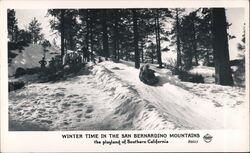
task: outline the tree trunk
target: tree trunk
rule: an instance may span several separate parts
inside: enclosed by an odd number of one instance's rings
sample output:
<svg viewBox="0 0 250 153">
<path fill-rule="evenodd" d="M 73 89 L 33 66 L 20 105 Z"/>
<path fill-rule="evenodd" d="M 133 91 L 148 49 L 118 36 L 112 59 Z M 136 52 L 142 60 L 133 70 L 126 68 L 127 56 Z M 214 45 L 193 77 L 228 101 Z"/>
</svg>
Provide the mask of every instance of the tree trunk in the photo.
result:
<svg viewBox="0 0 250 153">
<path fill-rule="evenodd" d="M 182 65 L 181 59 L 182 61 L 181 56 L 180 44 L 179 31 L 179 25 L 180 27 L 179 22 L 179 15 L 177 10 L 176 12 L 176 26 L 177 30 L 176 28 L 177 32 L 176 30 L 177 44 L 177 68 L 180 69 L 180 68 Z"/>
<path fill-rule="evenodd" d="M 157 8 L 156 10 L 155 22 L 156 36 L 156 41 L 157 55 L 157 59 L 159 66 L 159 68 L 162 68 L 162 63 L 161 54 L 160 39 L 160 32 L 159 17 L 159 12 Z"/>
<path fill-rule="evenodd" d="M 113 55 L 115 59 L 118 59 L 117 54 L 118 47 L 117 44 L 118 39 L 117 41 L 118 37 L 118 18 L 116 13 L 118 13 L 118 11 L 117 9 L 115 13 L 114 11 L 114 21 L 115 19 L 114 28 L 114 43 L 113 41 L 114 45 Z"/>
<path fill-rule="evenodd" d="M 74 45 L 73 36 L 72 32 L 70 32 L 69 39 L 69 46 L 70 50 L 74 50 Z"/>
<path fill-rule="evenodd" d="M 94 23 L 93 19 L 94 21 L 93 12 L 90 12 L 90 18 L 89 22 L 90 26 L 89 24 L 90 28 L 90 43 L 91 55 L 91 59 L 93 62 L 94 58 L 94 52 L 93 54 L 94 47 L 93 32 L 93 21 Z"/>
<path fill-rule="evenodd" d="M 61 22 L 60 20 L 61 24 L 61 28 L 60 26 L 61 34 L 61 60 L 63 60 L 64 52 L 64 34 L 65 36 L 64 31 L 64 18 L 65 10 L 62 9 L 61 12 L 61 18 L 60 16 Z"/>
<path fill-rule="evenodd" d="M 14 31 L 14 25 L 11 30 L 11 41 L 14 41 L 15 40 L 14 36 L 15 38 L 15 31 L 14 33 L 15 29 Z"/>
<path fill-rule="evenodd" d="M 137 13 L 136 9 L 132 9 L 133 19 L 133 23 L 134 39 L 134 49 L 135 57 L 134 55 L 135 63 L 135 68 L 139 69 L 140 67 L 140 59 L 138 45 L 138 24 Z"/>
<path fill-rule="evenodd" d="M 143 45 L 143 40 L 142 40 L 140 45 L 141 47 L 141 61 L 143 64 L 144 60 L 144 52 L 143 48 L 144 44 Z"/>
<path fill-rule="evenodd" d="M 69 21 L 68 19 L 69 23 L 69 48 L 70 50 L 74 50 L 74 49 L 75 45 L 74 47 L 73 33 L 73 25 L 72 21 L 73 23 L 72 19 L 73 17 L 71 13 L 68 17 L 69 17 Z"/>
<path fill-rule="evenodd" d="M 18 37 L 19 33 L 18 30 L 18 26 L 16 25 L 14 29 L 16 30 L 14 30 L 15 36 L 14 41 L 17 42 L 18 41 Z"/>
<path fill-rule="evenodd" d="M 89 13 L 87 9 L 86 12 L 87 10 L 86 15 L 86 31 L 85 42 L 86 46 L 84 46 L 88 49 L 85 51 L 89 52 L 89 32 L 90 34 L 89 30 L 90 32 L 89 21 Z M 87 54 L 87 62 L 91 61 L 90 60 L 90 57 L 89 56 L 90 54 Z"/>
<path fill-rule="evenodd" d="M 118 40 L 118 49 L 117 56 L 119 61 L 121 58 L 121 53 L 122 55 L 121 51 L 121 47 L 120 42 L 122 41 Z"/>
<path fill-rule="evenodd" d="M 107 14 L 106 10 L 101 11 L 103 12 L 102 24 L 103 32 L 103 36 L 102 34 L 103 40 L 103 53 L 106 58 L 110 57 L 109 56 L 108 41 L 107 24 L 107 16 L 106 12 Z"/>
<path fill-rule="evenodd" d="M 193 36 L 192 41 L 192 45 L 193 53 L 192 52 L 193 55 L 191 56 L 195 58 L 195 63 L 197 67 L 198 63 L 198 55 L 197 51 L 196 36 L 196 31 L 194 22 L 192 22 L 192 38 Z"/>
<path fill-rule="evenodd" d="M 213 8 L 212 11 L 212 23 L 213 43 L 214 52 L 215 72 L 215 80 L 216 84 L 225 85 L 233 85 L 233 80 L 231 72 L 230 64 L 229 59 L 228 40 L 227 35 L 227 26 L 226 22 L 225 9 L 223 8 Z"/>
</svg>

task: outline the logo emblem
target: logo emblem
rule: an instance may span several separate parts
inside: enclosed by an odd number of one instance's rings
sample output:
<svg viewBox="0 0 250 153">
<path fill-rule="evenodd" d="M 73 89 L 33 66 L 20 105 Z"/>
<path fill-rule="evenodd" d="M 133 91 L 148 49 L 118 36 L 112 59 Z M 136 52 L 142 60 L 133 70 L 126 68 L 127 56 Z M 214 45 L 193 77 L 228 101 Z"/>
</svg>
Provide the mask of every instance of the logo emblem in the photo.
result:
<svg viewBox="0 0 250 153">
<path fill-rule="evenodd" d="M 203 138 L 203 139 L 206 143 L 210 143 L 211 142 L 213 137 L 209 134 L 206 134 Z"/>
</svg>

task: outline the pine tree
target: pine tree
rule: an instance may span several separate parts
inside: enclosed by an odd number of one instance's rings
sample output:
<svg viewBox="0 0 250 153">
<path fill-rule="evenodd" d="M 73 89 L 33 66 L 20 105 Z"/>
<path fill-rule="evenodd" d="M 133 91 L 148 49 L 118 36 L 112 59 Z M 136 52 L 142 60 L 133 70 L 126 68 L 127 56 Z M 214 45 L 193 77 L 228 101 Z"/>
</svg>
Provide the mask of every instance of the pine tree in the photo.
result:
<svg viewBox="0 0 250 153">
<path fill-rule="evenodd" d="M 157 59 L 159 66 L 159 68 L 162 68 L 162 63 L 161 54 L 160 39 L 160 30 L 159 15 L 159 11 L 157 8 L 155 11 L 155 25 L 156 41 L 157 55 Z"/>
<path fill-rule="evenodd" d="M 199 46 L 197 47 L 200 53 L 201 58 L 205 59 L 203 64 L 207 66 L 214 65 L 213 48 L 213 43 L 212 26 L 212 20 L 211 9 L 206 8 L 202 8 L 201 11 L 202 15 L 200 20 L 199 21 L 199 25 L 198 23 L 197 28 L 199 31 L 199 35 L 198 33 L 197 38 Z"/>
<path fill-rule="evenodd" d="M 182 13 L 186 10 L 179 8 L 174 8 L 176 9 L 171 9 L 172 14 L 172 18 L 174 19 L 173 27 L 174 27 L 171 32 L 172 36 L 173 35 L 172 37 L 174 40 L 172 43 L 176 44 L 177 60 L 176 65 L 176 69 L 179 70 L 181 69 L 182 65 L 182 57 L 181 48 L 180 33 L 180 29 L 181 31 L 180 26 L 181 19 Z"/>
<path fill-rule="evenodd" d="M 15 13 L 16 13 L 14 9 L 8 9 L 7 12 L 7 16 L 8 20 L 7 18 L 8 24 L 7 22 L 8 33 L 11 37 L 11 41 L 14 41 L 15 39 L 15 35 L 18 30 L 17 23 L 18 23 L 16 18 Z"/>
<path fill-rule="evenodd" d="M 62 10 L 59 10 L 60 15 L 57 17 L 59 17 L 60 25 L 61 39 L 61 59 L 63 62 L 64 51 L 65 45 L 64 38 L 65 32 L 65 28 L 64 23 L 65 25 L 65 18 L 64 20 L 65 16 L 65 10 L 61 9 Z"/>
<path fill-rule="evenodd" d="M 91 38 L 92 28 L 90 16 L 91 16 L 91 10 L 87 9 L 80 9 L 79 12 L 79 17 L 81 21 L 81 23 L 79 27 L 78 28 L 80 29 L 78 34 L 78 40 L 79 40 L 78 42 L 81 46 L 85 48 L 88 53 L 89 51 L 89 45 L 90 47 L 92 42 L 89 40 L 93 39 Z M 84 55 L 87 56 L 87 61 L 90 61 L 90 57 L 89 54 Z"/>
<path fill-rule="evenodd" d="M 119 37 L 119 26 L 120 10 L 118 9 L 114 9 L 116 10 L 112 10 L 113 17 L 114 21 L 113 28 L 113 55 L 114 59 L 119 59 L 118 53 L 119 49 L 118 45 L 119 39 L 118 41 Z"/>
<path fill-rule="evenodd" d="M 147 61 L 150 61 L 153 65 L 154 61 L 154 60 L 157 56 L 156 50 L 156 46 L 152 41 L 146 48 L 145 56 Z"/>
<path fill-rule="evenodd" d="M 20 41 L 23 41 L 27 43 L 31 43 L 32 41 L 32 36 L 30 32 L 26 30 L 22 29 L 18 31 L 18 38 L 16 38 Z"/>
<path fill-rule="evenodd" d="M 77 39 L 76 36 L 79 29 L 78 29 L 76 21 L 77 21 L 76 16 L 77 18 L 78 14 L 77 10 L 73 9 L 50 9 L 48 10 L 48 14 L 56 18 L 51 19 L 50 22 L 51 29 L 55 31 L 60 34 L 61 38 L 61 58 L 63 58 L 64 54 L 64 50 L 70 49 L 75 51 Z"/>
<path fill-rule="evenodd" d="M 144 58 L 148 58 L 146 57 L 149 56 L 150 53 L 148 53 L 153 51 L 147 48 L 147 44 L 149 39 L 149 35 L 156 35 L 155 21 L 155 15 L 153 9 L 138 9 L 137 12 L 138 13 L 140 17 L 138 19 L 138 29 L 139 45 L 140 43 L 139 48 L 141 57 L 141 61 L 144 62 Z M 144 49 L 147 53 L 148 54 L 144 54 Z"/>
<path fill-rule="evenodd" d="M 32 43 L 35 44 L 36 44 L 40 41 L 44 39 L 44 34 L 41 33 L 42 28 L 41 27 L 41 22 L 40 24 L 36 18 L 34 18 L 29 24 L 29 25 L 28 29 L 31 34 Z"/>
<path fill-rule="evenodd" d="M 90 13 L 89 17 L 89 21 L 90 31 L 90 43 L 91 57 L 92 62 L 94 59 L 94 30 L 95 16 L 95 12 L 92 10 L 90 10 L 89 15 Z"/>
<path fill-rule="evenodd" d="M 181 50 L 182 54 L 184 69 L 188 70 L 188 69 L 192 68 L 193 64 L 198 65 L 198 56 L 199 56 L 197 48 L 198 42 L 197 36 L 199 33 L 198 29 L 196 27 L 198 23 L 197 24 L 198 17 L 196 16 L 196 12 L 199 10 L 197 10 L 183 17 L 182 21 L 180 23 L 180 28 L 181 26 L 179 33 L 180 41 L 181 39 L 182 48 Z"/>
<path fill-rule="evenodd" d="M 226 20 L 225 9 L 223 8 L 213 8 L 212 11 L 212 23 L 213 29 L 212 27 L 213 37 L 214 58 L 215 64 L 215 80 L 216 84 L 225 85 L 233 85 L 233 80 L 230 67 L 229 59 L 228 42 L 227 27 Z"/>
<path fill-rule="evenodd" d="M 105 57 L 108 58 L 110 56 L 109 51 L 109 46 L 108 37 L 108 33 L 107 18 L 107 10 L 103 9 L 102 12 L 102 34 L 103 48 L 103 52 Z"/>
<path fill-rule="evenodd" d="M 135 60 L 135 68 L 139 69 L 140 67 L 140 57 L 139 52 L 140 54 L 138 47 L 138 20 L 137 11 L 136 9 L 132 9 L 133 19 L 133 24 L 134 40 L 134 52 L 135 56 L 134 54 L 135 58 L 134 56 Z"/>
</svg>

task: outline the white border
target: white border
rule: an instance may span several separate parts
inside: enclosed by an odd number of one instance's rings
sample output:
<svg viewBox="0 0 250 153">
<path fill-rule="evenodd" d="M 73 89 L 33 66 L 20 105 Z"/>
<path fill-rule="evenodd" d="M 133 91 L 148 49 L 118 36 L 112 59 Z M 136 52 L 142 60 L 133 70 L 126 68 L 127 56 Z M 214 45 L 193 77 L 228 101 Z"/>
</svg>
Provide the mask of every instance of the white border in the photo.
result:
<svg viewBox="0 0 250 153">
<path fill-rule="evenodd" d="M 108 1 L 104 0 L 72 1 L 47 0 L 35 1 L 9 0 L 11 1 L 0 1 L 0 17 L 1 21 L 0 28 L 0 58 L 1 62 L 0 66 L 1 102 L 1 152 L 84 152 L 110 152 L 117 151 L 121 152 L 134 151 L 146 152 L 167 151 L 249 151 L 249 121 L 243 130 L 200 130 L 192 131 L 188 130 L 180 131 L 75 131 L 51 132 L 53 131 L 45 132 L 8 132 L 8 93 L 7 89 L 8 85 L 7 83 L 8 78 L 7 73 L 8 69 L 7 60 L 7 8 L 24 9 L 36 9 L 59 8 L 159 8 L 182 7 L 188 8 L 193 7 L 244 7 L 246 11 L 245 14 L 246 20 L 246 55 L 247 59 L 246 66 L 247 73 L 246 74 L 247 83 L 246 92 L 249 96 L 249 3 L 248 0 L 221 1 L 217 0 L 185 0 L 166 1 L 162 0 L 121 0 L 117 1 L 113 0 Z M 161 133 L 198 133 L 202 136 L 209 133 L 215 137 L 212 142 L 208 144 L 200 139 L 200 143 L 196 144 L 190 144 L 186 143 L 186 139 L 171 139 L 169 144 L 147 145 L 127 145 L 119 146 L 115 145 L 109 146 L 96 145 L 92 143 L 93 139 L 62 139 L 60 134 L 75 133 L 85 134 L 88 133 L 156 133 L 154 132 Z M 245 100 L 249 103 L 249 97 L 248 95 Z"/>
</svg>

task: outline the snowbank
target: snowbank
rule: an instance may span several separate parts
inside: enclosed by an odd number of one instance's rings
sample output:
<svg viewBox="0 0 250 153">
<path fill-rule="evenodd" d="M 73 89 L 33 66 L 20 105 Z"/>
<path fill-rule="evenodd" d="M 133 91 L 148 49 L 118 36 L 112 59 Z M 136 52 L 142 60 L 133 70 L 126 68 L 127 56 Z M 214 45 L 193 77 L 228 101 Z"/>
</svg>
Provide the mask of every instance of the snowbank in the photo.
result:
<svg viewBox="0 0 250 153">
<path fill-rule="evenodd" d="M 99 81 L 98 85 L 102 88 L 104 92 L 107 92 L 113 97 L 109 105 L 114 107 L 114 116 L 115 120 L 112 121 L 114 125 L 122 125 L 117 128 L 120 129 L 136 129 L 151 130 L 156 129 L 154 130 L 161 129 L 174 129 L 176 128 L 174 124 L 164 119 L 155 106 L 148 101 L 141 98 L 138 93 L 133 87 L 133 86 L 126 83 L 122 81 L 110 71 L 104 67 L 95 67 L 93 71 Z"/>
</svg>

